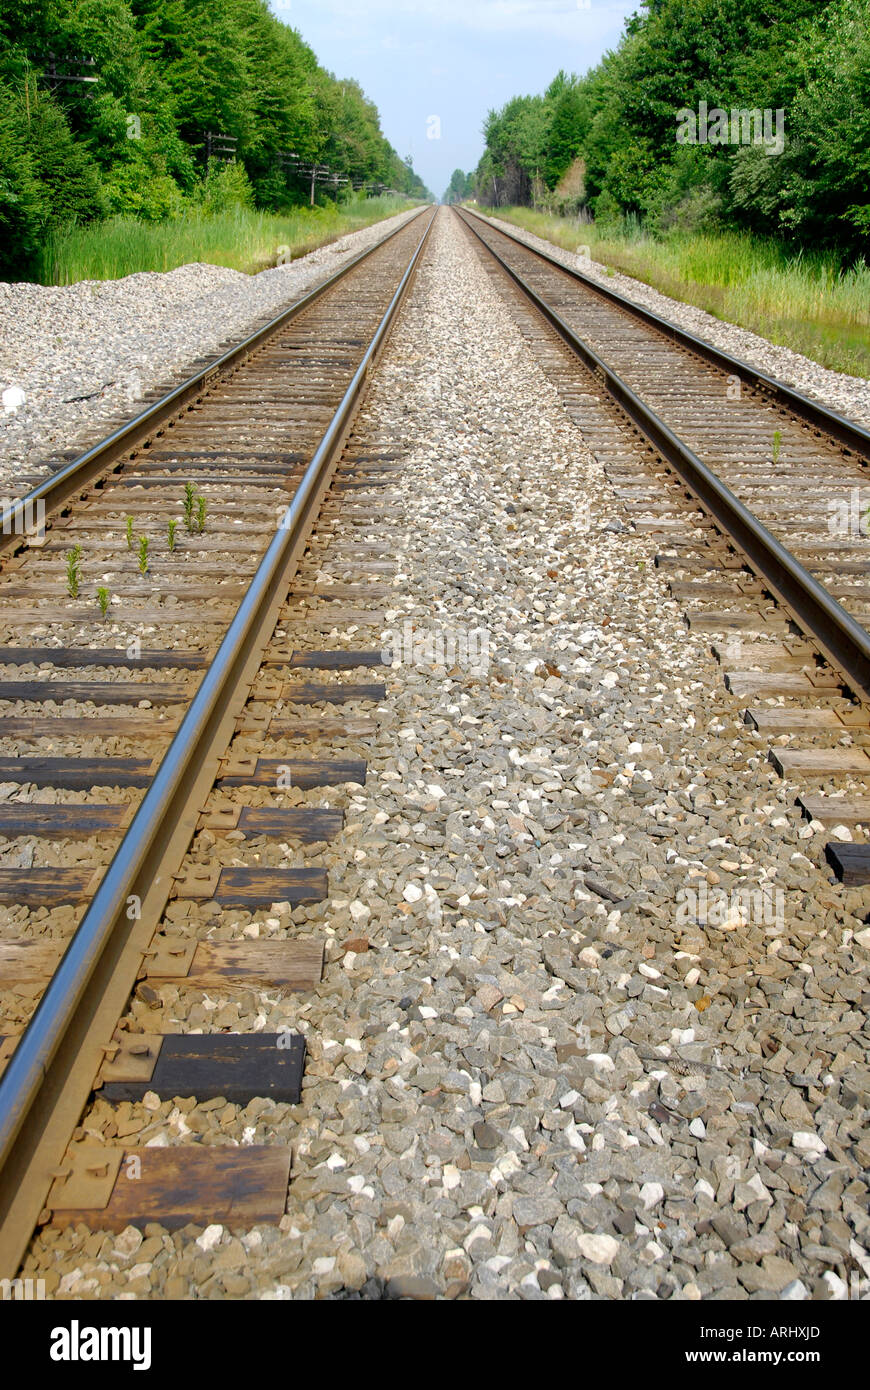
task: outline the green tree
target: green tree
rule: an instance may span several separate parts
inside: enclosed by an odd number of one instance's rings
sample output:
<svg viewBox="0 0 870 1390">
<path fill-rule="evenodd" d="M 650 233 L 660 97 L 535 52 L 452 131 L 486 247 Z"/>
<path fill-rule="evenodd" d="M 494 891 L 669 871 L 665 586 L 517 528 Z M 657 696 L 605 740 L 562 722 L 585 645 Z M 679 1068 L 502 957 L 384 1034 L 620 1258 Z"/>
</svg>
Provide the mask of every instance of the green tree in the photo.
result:
<svg viewBox="0 0 870 1390">
<path fill-rule="evenodd" d="M 4 274 L 23 274 L 33 269 L 41 242 L 50 227 L 72 220 L 86 221 L 103 211 L 99 172 L 84 147 L 76 143 L 63 113 L 52 98 L 40 92 L 30 78 L 17 87 L 0 82 L 0 267 Z"/>
<path fill-rule="evenodd" d="M 628 20 L 620 44 L 583 78 L 559 72 L 543 97 L 517 97 L 487 117 L 484 153 L 472 179 L 481 199 L 494 203 L 531 201 L 539 174 L 553 190 L 575 159 L 583 160 L 584 195 L 593 211 L 641 216 L 656 230 L 720 221 L 782 236 L 810 245 L 825 242 L 860 255 L 870 225 L 870 0 L 779 0 L 775 8 L 766 0 L 642 0 L 640 11 Z M 711 109 L 784 112 L 785 148 L 773 156 L 758 146 L 737 142 L 681 144 L 676 139 L 678 111 L 697 111 L 702 100 Z"/>
<path fill-rule="evenodd" d="M 192 201 L 205 208 L 253 199 L 258 206 L 278 208 L 306 198 L 308 189 L 285 155 L 324 165 L 346 179 L 380 183 L 424 197 L 423 183 L 383 136 L 377 111 L 356 83 L 327 74 L 297 32 L 274 16 L 263 0 L 97 0 L 0 0 L 0 231 L 4 233 L 3 266 L 32 265 L 45 232 L 59 223 L 117 212 L 155 219 L 178 215 Z M 227 167 L 206 169 L 205 140 L 208 131 L 234 137 L 237 160 Z M 55 53 L 60 74 L 81 76 L 76 59 L 87 55 L 95 82 L 60 81 L 51 94 L 44 76 L 49 53 Z M 338 196 L 343 185 L 317 183 L 318 197 Z"/>
<path fill-rule="evenodd" d="M 471 189 L 470 178 L 458 167 L 453 173 L 442 200 L 445 204 L 459 203 L 469 196 Z"/>
</svg>

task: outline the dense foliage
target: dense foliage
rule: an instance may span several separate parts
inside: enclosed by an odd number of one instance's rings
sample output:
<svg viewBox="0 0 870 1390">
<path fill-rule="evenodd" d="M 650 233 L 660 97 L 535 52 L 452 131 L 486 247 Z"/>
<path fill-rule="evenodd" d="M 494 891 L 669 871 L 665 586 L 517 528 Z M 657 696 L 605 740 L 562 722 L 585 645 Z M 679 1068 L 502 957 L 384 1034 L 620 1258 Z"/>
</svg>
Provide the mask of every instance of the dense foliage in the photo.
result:
<svg viewBox="0 0 870 1390">
<path fill-rule="evenodd" d="M 543 96 L 516 97 L 500 111 L 490 111 L 485 127 L 486 150 L 470 182 L 479 201 L 498 205 L 535 203 L 574 212 L 587 207 L 600 222 L 634 214 L 654 231 L 726 225 L 783 237 L 805 246 L 830 246 L 861 254 L 870 232 L 870 0 L 680 0 L 642 0 L 641 10 L 628 21 L 619 46 L 583 77 L 560 73 Z M 784 141 L 775 154 L 754 141 L 679 143 L 679 111 L 700 112 L 702 102 L 713 108 L 783 113 Z"/>
<path fill-rule="evenodd" d="M 449 184 L 443 196 L 442 201 L 447 204 L 457 203 L 470 196 L 473 191 L 473 176 L 465 174 L 462 170 L 457 168 L 453 173 Z"/>
<path fill-rule="evenodd" d="M 25 273 L 46 236 L 60 225 L 126 212 L 151 221 L 174 216 L 192 204 L 215 212 L 237 203 L 278 210 L 308 199 L 308 183 L 281 154 L 292 153 L 355 181 L 377 183 L 421 197 L 423 184 L 382 135 L 377 110 L 354 81 L 340 81 L 322 69 L 297 32 L 276 19 L 263 0 L 61 0 L 0 0 L 0 273 Z M 207 159 L 206 132 L 232 138 L 223 151 L 235 150 L 236 159 Z M 46 77 L 53 53 L 57 73 L 72 80 L 54 82 Z"/>
</svg>

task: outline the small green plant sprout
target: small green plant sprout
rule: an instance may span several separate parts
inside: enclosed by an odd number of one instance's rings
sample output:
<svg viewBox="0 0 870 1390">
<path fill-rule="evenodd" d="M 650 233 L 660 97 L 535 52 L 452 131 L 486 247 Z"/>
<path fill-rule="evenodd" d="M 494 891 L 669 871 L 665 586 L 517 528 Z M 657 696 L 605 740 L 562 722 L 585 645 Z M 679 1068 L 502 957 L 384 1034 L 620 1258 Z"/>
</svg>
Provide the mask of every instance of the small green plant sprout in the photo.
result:
<svg viewBox="0 0 870 1390">
<path fill-rule="evenodd" d="M 107 588 L 102 586 L 97 589 L 97 599 L 101 615 L 105 620 L 109 604 L 109 592 Z"/>
<path fill-rule="evenodd" d="M 81 575 L 80 565 L 81 547 L 76 545 L 66 554 L 66 570 L 67 590 L 70 597 L 74 599 L 78 597 Z"/>
<path fill-rule="evenodd" d="M 174 552 L 177 544 L 176 536 L 177 528 L 179 523 L 177 517 L 168 521 L 168 547 L 170 552 Z"/>
<path fill-rule="evenodd" d="M 782 432 L 777 429 L 773 435 L 773 464 L 778 464 L 780 457 L 782 441 Z"/>
<path fill-rule="evenodd" d="M 185 484 L 185 491 L 183 507 L 185 527 L 191 535 L 195 528 L 194 515 L 194 511 L 196 500 L 196 491 L 194 485 L 189 482 Z"/>
<path fill-rule="evenodd" d="M 204 496 L 199 495 L 197 501 L 196 530 L 198 534 L 202 534 L 205 526 L 206 510 L 206 500 Z"/>
<path fill-rule="evenodd" d="M 148 568 L 148 537 L 143 535 L 139 538 L 138 553 L 138 564 L 139 570 L 142 575 L 146 575 Z"/>
<path fill-rule="evenodd" d="M 126 517 L 126 538 L 128 550 L 133 548 L 133 532 L 134 518 L 131 514 Z"/>
</svg>

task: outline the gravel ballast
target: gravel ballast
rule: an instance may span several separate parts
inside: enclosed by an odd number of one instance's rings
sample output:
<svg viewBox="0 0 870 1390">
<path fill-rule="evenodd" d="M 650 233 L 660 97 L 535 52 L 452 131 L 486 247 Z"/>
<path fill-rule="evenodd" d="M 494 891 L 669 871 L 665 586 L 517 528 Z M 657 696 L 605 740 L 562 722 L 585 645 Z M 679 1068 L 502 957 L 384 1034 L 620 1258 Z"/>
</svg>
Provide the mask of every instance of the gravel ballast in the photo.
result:
<svg viewBox="0 0 870 1390">
<path fill-rule="evenodd" d="M 0 282 L 0 392 L 17 386 L 27 397 L 16 413 L 0 413 L 0 495 L 18 496 L 22 475 L 53 471 L 45 464 L 64 450 L 85 448 L 98 441 L 114 416 L 134 416 L 141 395 L 165 386 L 191 362 L 225 348 L 229 342 L 242 339 L 254 323 L 276 314 L 414 214 L 412 210 L 349 234 L 298 259 L 251 276 L 224 267 L 194 263 L 166 273 L 141 272 L 118 280 L 80 282 L 62 287 Z"/>
<path fill-rule="evenodd" d="M 846 1299 L 852 1277 L 866 1295 L 866 1044 L 861 1003 L 868 961 L 865 893 L 835 886 L 819 863 L 824 836 L 795 813 L 795 787 L 778 779 L 723 686 L 707 641 L 685 627 L 654 566 L 655 540 L 610 526 L 617 511 L 606 482 L 456 220 L 443 213 L 355 428 L 355 440 L 403 453 L 403 472 L 382 493 L 384 523 L 339 527 L 342 539 L 379 542 L 401 567 L 380 640 L 396 653 L 376 734 L 366 738 L 367 780 L 328 797 L 347 811 L 344 832 L 315 858 L 330 868 L 330 900 L 292 913 L 226 914 L 199 927 L 220 937 L 280 933 L 327 938 L 325 978 L 314 996 L 281 999 L 268 990 L 197 998 L 168 988 L 161 1009 L 133 1008 L 146 1031 L 295 1028 L 307 1034 L 309 1056 L 302 1105 L 199 1106 L 156 1096 L 117 1111 L 98 1101 L 84 1122 L 90 1136 L 128 1143 L 292 1143 L 294 1167 L 281 1228 L 103 1232 L 42 1230 L 24 1268 L 60 1298 L 142 1297 L 583 1299 Z M 452 639 L 456 650 L 442 663 L 407 653 L 405 623 L 423 637 Z M 740 888 L 765 895 L 770 912 L 742 911 Z M 698 907 L 703 893 L 731 904 L 719 917 Z M 295 793 L 293 799 L 323 805 L 323 794 Z"/>
</svg>

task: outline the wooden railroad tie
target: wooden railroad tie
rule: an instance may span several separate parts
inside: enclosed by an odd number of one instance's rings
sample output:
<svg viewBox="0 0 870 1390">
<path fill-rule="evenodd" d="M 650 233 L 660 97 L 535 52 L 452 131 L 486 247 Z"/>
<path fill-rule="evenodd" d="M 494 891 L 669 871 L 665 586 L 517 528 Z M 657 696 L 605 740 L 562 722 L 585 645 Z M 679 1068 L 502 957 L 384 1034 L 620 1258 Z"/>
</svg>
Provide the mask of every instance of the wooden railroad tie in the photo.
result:
<svg viewBox="0 0 870 1390">
<path fill-rule="evenodd" d="M 305 682 L 293 683 L 287 682 L 282 687 L 279 697 L 289 703 L 302 704 L 333 703 L 340 704 L 353 701 L 381 703 L 386 699 L 386 685 L 380 682 L 364 683 L 327 683 Z"/>
<path fill-rule="evenodd" d="M 97 786 L 139 788 L 149 786 L 160 759 L 107 757 L 75 758 L 28 756 L 17 758 L 0 758 L 0 782 L 66 789 L 88 790 Z M 365 784 L 367 764 L 361 759 L 341 759 L 337 760 L 260 758 L 231 755 L 221 763 L 217 785 L 227 786 L 276 786 L 283 775 L 287 785 L 304 789 L 348 783 Z"/>
<path fill-rule="evenodd" d="M 97 1081 L 100 1096 L 109 1102 L 140 1101 L 149 1090 L 164 1100 L 193 1096 L 199 1102 L 220 1097 L 230 1103 L 244 1106 L 257 1097 L 294 1105 L 300 1102 L 305 1056 L 305 1037 L 288 1032 L 243 1034 L 221 1033 L 198 1035 L 164 1035 L 117 1032 Z"/>
<path fill-rule="evenodd" d="M 257 983 L 296 992 L 313 990 L 321 979 L 323 964 L 323 944 L 316 941 L 181 942 L 168 938 L 159 938 L 146 957 L 141 973 L 142 978 L 154 982 L 169 982 L 199 988 Z M 45 983 L 49 980 L 66 946 L 66 941 L 37 941 L 29 939 L 0 942 L 0 983 L 5 987 Z M 275 902 L 288 900 L 275 897 Z"/>
<path fill-rule="evenodd" d="M 862 730 L 870 732 L 870 724 L 866 715 L 857 709 L 853 712 L 842 712 L 827 708 L 816 709 L 788 708 L 756 708 L 744 710 L 744 722 L 758 732 L 765 734 L 784 734 L 794 732 L 805 732 L 815 734 L 829 733 L 838 737 L 850 731 Z"/>
<path fill-rule="evenodd" d="M 378 727 L 377 721 L 369 718 L 322 718 L 289 720 L 272 716 L 271 711 L 261 716 L 246 710 L 237 720 L 236 733 L 254 733 L 285 740 L 306 739 L 363 738 L 376 735 Z"/>
<path fill-rule="evenodd" d="M 381 629 L 386 626 L 384 611 L 379 610 L 368 610 L 353 608 L 346 608 L 330 605 L 315 609 L 300 607 L 284 610 L 280 620 L 282 625 L 293 624 L 301 624 L 321 630 L 345 629 L 353 626 Z"/>
<path fill-rule="evenodd" d="M 25 803 L 11 803 L 0 804 L 0 837 L 11 839 L 28 836 L 53 840 L 83 840 L 102 833 L 121 834 L 132 817 L 134 808 L 126 804 L 92 804 L 80 805 Z M 28 871 L 18 870 L 19 878 L 26 878 Z"/>
<path fill-rule="evenodd" d="M 340 832 L 344 823 L 344 811 L 325 807 L 269 807 L 255 808 L 236 805 L 225 809 L 205 812 L 199 819 L 198 829 L 209 829 L 219 834 L 236 832 L 247 840 L 261 836 L 281 840 L 292 840 L 308 844 L 331 840 Z"/>
<path fill-rule="evenodd" d="M 119 577 L 106 582 L 112 594 L 128 600 L 160 600 L 170 596 L 182 600 L 204 600 L 214 599 L 238 601 L 242 598 L 248 587 L 246 583 L 235 580 L 215 580 L 206 584 L 191 582 L 183 578 L 171 580 L 154 572 L 154 566 L 150 565 L 148 579 Z M 0 584 L 0 600 L 57 599 L 66 592 L 66 584 L 62 581 L 35 582 L 31 580 L 28 584 Z"/>
<path fill-rule="evenodd" d="M 366 780 L 366 762 L 360 759 L 338 759 L 334 760 L 247 756 L 231 754 L 221 762 L 215 785 L 219 788 L 234 786 L 246 786 L 291 787 L 303 789 L 348 784 L 364 785 Z"/>
<path fill-rule="evenodd" d="M 102 876 L 102 869 L 80 868 L 35 867 L 28 870 L 17 868 L 0 868 L 0 904 L 22 906 L 30 908 L 76 905 L 89 901 L 96 889 Z M 3 957 L 5 951 L 14 949 L 15 943 L 0 943 L 0 979 L 3 975 Z"/>
<path fill-rule="evenodd" d="M 161 625 L 194 629 L 196 641 L 202 641 L 202 627 L 215 625 L 226 628 L 234 612 L 232 601 L 224 603 L 222 610 L 204 605 L 189 607 L 179 604 L 149 604 L 137 608 L 131 601 L 112 611 L 112 621 L 122 621 L 130 627 L 138 625 Z M 36 623 L 86 625 L 93 625 L 97 614 L 95 596 L 88 605 L 80 601 L 77 606 L 61 604 L 46 604 L 39 606 L 16 606 L 3 613 L 0 630 L 30 628 Z M 212 591 L 209 597 L 224 598 L 223 594 Z"/>
<path fill-rule="evenodd" d="M 52 701 L 58 704 L 69 701 L 107 706 L 136 704 L 145 699 L 155 705 L 180 704 L 189 700 L 193 693 L 189 686 L 180 683 L 160 682 L 112 682 L 33 679 L 34 680 L 0 681 L 0 700 L 42 703 Z"/>
<path fill-rule="evenodd" d="M 844 825 L 851 828 L 857 825 L 870 825 L 870 797 L 803 795 L 798 798 L 798 803 L 807 819 L 817 821 L 827 826 L 834 825 Z"/>
<path fill-rule="evenodd" d="M 130 1149 L 92 1143 L 72 1144 L 49 1193 L 48 1204 L 53 1225 L 83 1224 L 94 1229 L 120 1231 L 130 1225 L 141 1227 L 153 1222 L 171 1230 L 189 1224 L 224 1224 L 234 1229 L 248 1229 L 254 1225 L 279 1222 L 285 1211 L 291 1168 L 291 1149 L 285 1146 L 208 1147 L 196 1144 Z"/>
<path fill-rule="evenodd" d="M 684 617 L 690 629 L 702 632 L 742 631 L 763 634 L 784 635 L 788 630 L 787 622 L 783 617 L 765 616 L 755 612 L 745 612 L 737 610 L 687 610 Z"/>
<path fill-rule="evenodd" d="M 794 696 L 818 694 L 823 691 L 833 694 L 842 694 L 843 687 L 839 678 L 827 671 L 802 671 L 758 672 L 757 671 L 727 671 L 724 676 L 725 684 L 730 693 L 742 698 L 751 696 L 774 697 L 781 694 Z"/>
<path fill-rule="evenodd" d="M 791 776 L 816 778 L 851 775 L 870 776 L 870 756 L 861 748 L 838 748 L 831 749 L 792 750 L 776 748 L 769 749 L 768 759 L 782 777 Z"/>
<path fill-rule="evenodd" d="M 140 744 L 144 741 L 157 739 L 175 732 L 182 718 L 179 713 L 166 714 L 160 709 L 137 710 L 135 715 L 41 715 L 3 716 L 0 725 L 3 736 L 29 742 L 44 738 L 66 738 L 84 739 L 95 736 L 99 738 L 113 737 L 130 738 Z"/>
<path fill-rule="evenodd" d="M 846 887 L 862 887 L 870 884 L 870 844 L 858 843 L 828 842 L 825 847 L 825 855 L 838 880 Z"/>
<path fill-rule="evenodd" d="M 178 898 L 218 902 L 219 906 L 244 908 L 269 907 L 274 903 L 288 902 L 292 905 L 308 904 L 323 901 L 328 895 L 327 870 L 317 867 L 292 868 L 199 866 L 195 865 L 180 873 L 175 882 L 174 895 Z"/>
<path fill-rule="evenodd" d="M 119 834 L 125 830 L 133 815 L 135 808 L 124 803 L 72 804 L 13 803 L 0 804 L 0 837 L 11 839 L 28 836 L 53 840 L 83 840 L 102 833 Z M 275 839 L 314 843 L 333 839 L 343 827 L 344 815 L 341 810 L 326 808 L 291 807 L 257 808 L 236 806 L 226 810 L 207 813 L 200 817 L 198 828 L 223 832 L 236 831 L 246 839 L 262 836 Z"/>
<path fill-rule="evenodd" d="M 16 758 L 0 758 L 0 781 L 63 789 L 88 790 L 95 786 L 140 788 L 149 786 L 159 764 L 159 758 L 88 757 L 82 758 L 69 758 L 39 755 Z"/>
<path fill-rule="evenodd" d="M 357 651 L 321 651 L 315 650 L 307 652 L 294 651 L 285 664 L 280 657 L 268 658 L 263 665 L 286 664 L 292 669 L 350 670 L 363 667 L 368 668 L 385 665 L 382 650 Z"/>
<path fill-rule="evenodd" d="M 204 669 L 208 663 L 208 657 L 203 652 L 189 652 L 166 649 L 140 650 L 140 656 L 130 656 L 125 648 L 23 647 L 6 647 L 0 647 L 0 665 L 47 664 L 56 667 L 129 667 L 139 669 L 155 668 Z"/>
<path fill-rule="evenodd" d="M 142 978 L 152 983 L 165 982 L 195 988 L 252 984 L 298 992 L 310 991 L 316 987 L 322 976 L 324 948 L 322 942 L 297 940 L 224 942 L 187 942 L 161 936 L 151 947 L 142 970 Z"/>
</svg>

